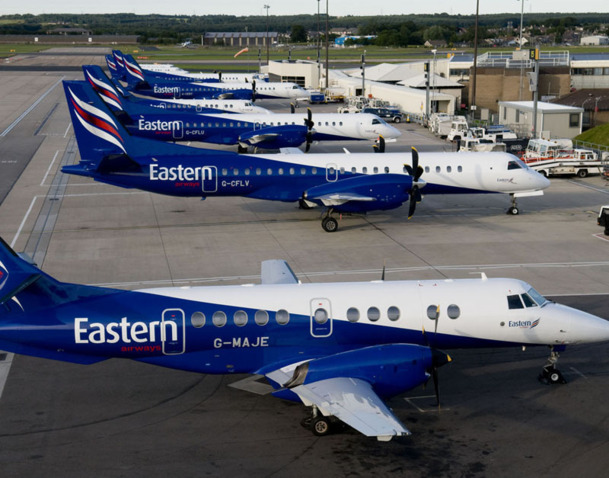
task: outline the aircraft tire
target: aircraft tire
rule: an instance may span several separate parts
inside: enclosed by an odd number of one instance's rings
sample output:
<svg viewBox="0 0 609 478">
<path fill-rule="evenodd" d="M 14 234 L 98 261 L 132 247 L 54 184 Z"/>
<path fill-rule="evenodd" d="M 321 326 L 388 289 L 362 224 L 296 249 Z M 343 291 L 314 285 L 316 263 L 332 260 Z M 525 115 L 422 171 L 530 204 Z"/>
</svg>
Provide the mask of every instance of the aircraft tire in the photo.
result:
<svg viewBox="0 0 609 478">
<path fill-rule="evenodd" d="M 508 214 L 511 215 L 518 215 L 519 213 L 519 209 L 516 207 L 510 207 L 508 210 Z"/>
<path fill-rule="evenodd" d="M 338 228 L 338 224 L 337 220 L 332 217 L 327 217 L 322 220 L 322 228 L 327 232 L 335 232 Z"/>
<path fill-rule="evenodd" d="M 312 427 L 312 431 L 314 435 L 319 436 L 325 436 L 331 433 L 331 427 L 329 419 L 325 417 L 318 417 L 313 420 Z"/>
</svg>

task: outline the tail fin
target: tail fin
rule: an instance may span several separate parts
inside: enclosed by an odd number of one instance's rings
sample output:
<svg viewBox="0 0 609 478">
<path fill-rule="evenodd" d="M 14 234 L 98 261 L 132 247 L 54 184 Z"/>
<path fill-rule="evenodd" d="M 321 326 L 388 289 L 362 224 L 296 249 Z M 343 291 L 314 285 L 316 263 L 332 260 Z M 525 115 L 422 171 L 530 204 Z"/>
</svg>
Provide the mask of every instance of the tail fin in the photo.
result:
<svg viewBox="0 0 609 478">
<path fill-rule="evenodd" d="M 112 78 L 118 80 L 123 80 L 124 82 L 124 76 L 120 70 L 119 72 L 119 68 L 115 59 L 113 55 L 106 55 L 105 59 L 106 59 L 107 66 Z"/>
<path fill-rule="evenodd" d="M 136 85 L 147 81 L 145 74 L 135 59 L 131 55 L 125 54 L 127 55 L 123 55 L 124 67 L 125 68 L 126 80 L 129 85 Z"/>
<path fill-rule="evenodd" d="M 126 96 L 122 89 L 114 86 L 99 66 L 95 65 L 83 65 L 82 67 L 85 78 L 94 90 L 113 112 L 121 112 L 125 110 L 122 99 Z"/>
<path fill-rule="evenodd" d="M 122 52 L 119 50 L 112 50 L 112 54 L 118 75 L 118 79 L 122 81 L 126 81 L 126 73 L 123 56 Z"/>
<path fill-rule="evenodd" d="M 113 164 L 117 164 L 117 156 L 130 161 L 127 154 L 127 145 L 133 140 L 120 122 L 112 114 L 90 85 L 86 82 L 64 81 L 64 89 L 81 158 L 80 164 L 72 166 L 64 166 L 63 172 L 87 176 L 91 176 L 93 172 L 104 168 L 101 163 L 112 159 Z"/>
</svg>

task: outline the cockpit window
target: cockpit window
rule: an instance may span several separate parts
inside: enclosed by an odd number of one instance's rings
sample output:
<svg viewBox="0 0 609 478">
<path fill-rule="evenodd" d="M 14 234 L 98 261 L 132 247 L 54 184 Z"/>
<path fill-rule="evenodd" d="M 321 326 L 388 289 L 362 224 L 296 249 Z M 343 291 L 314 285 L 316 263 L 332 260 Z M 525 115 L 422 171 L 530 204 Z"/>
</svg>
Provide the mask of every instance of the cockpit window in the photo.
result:
<svg viewBox="0 0 609 478">
<path fill-rule="evenodd" d="M 550 302 L 547 299 L 533 288 L 531 287 L 527 292 L 528 295 L 541 307 Z"/>
<path fill-rule="evenodd" d="M 372 121 L 373 126 L 374 125 L 377 124 L 381 124 L 381 121 L 378 119 L 374 118 Z"/>
<path fill-rule="evenodd" d="M 521 169 L 521 165 L 516 161 L 509 161 L 508 164 L 508 170 Z"/>
<path fill-rule="evenodd" d="M 537 307 L 537 305 L 529 295 L 525 293 L 526 294 L 522 294 L 521 297 L 525 305 L 525 307 L 529 308 L 532 307 Z"/>
<path fill-rule="evenodd" d="M 507 296 L 508 306 L 510 310 L 515 309 L 523 309 L 524 307 L 519 295 L 511 295 Z"/>
</svg>

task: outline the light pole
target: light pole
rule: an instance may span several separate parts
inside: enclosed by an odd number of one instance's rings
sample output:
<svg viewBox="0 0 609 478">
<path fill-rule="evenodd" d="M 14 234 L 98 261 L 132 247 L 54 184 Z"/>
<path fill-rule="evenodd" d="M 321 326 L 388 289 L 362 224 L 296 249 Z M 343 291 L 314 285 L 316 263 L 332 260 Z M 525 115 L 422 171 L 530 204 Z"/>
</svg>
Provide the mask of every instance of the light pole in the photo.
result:
<svg viewBox="0 0 609 478">
<path fill-rule="evenodd" d="M 475 29 L 474 32 L 474 55 L 473 68 L 472 89 L 470 103 L 470 110 L 472 122 L 474 120 L 476 107 L 476 83 L 477 63 L 478 41 L 478 30 L 479 8 L 479 0 L 477 0 L 476 3 Z"/>
<path fill-rule="evenodd" d="M 430 101 L 431 102 L 430 107 L 430 112 L 432 113 L 436 112 L 433 106 L 433 97 L 435 97 L 435 75 L 437 67 L 436 63 L 436 59 L 437 49 L 436 49 L 431 50 L 431 51 L 433 55 L 433 61 L 431 71 L 431 83 L 432 97 Z"/>
<path fill-rule="evenodd" d="M 321 47 L 320 30 L 320 1 L 322 0 L 317 0 L 318 5 L 317 18 L 317 60 L 318 74 L 318 78 L 317 87 L 321 87 L 321 59 L 320 55 L 321 55 L 320 51 Z"/>
<path fill-rule="evenodd" d="M 521 14 L 520 18 L 519 39 L 519 50 L 522 50 L 523 36 L 523 25 L 524 5 L 524 1 L 526 0 L 516 0 L 520 2 L 521 2 Z"/>
<path fill-rule="evenodd" d="M 328 29 L 329 15 L 328 10 L 329 0 L 326 0 L 326 14 L 325 37 L 325 47 L 326 51 L 325 68 L 325 89 L 328 90 L 329 86 L 329 27 Z"/>
<path fill-rule="evenodd" d="M 266 41 L 267 61 L 267 66 L 269 63 L 270 54 L 269 51 L 269 12 L 270 6 L 266 4 L 265 3 L 264 8 L 265 10 L 266 8 Z"/>
</svg>

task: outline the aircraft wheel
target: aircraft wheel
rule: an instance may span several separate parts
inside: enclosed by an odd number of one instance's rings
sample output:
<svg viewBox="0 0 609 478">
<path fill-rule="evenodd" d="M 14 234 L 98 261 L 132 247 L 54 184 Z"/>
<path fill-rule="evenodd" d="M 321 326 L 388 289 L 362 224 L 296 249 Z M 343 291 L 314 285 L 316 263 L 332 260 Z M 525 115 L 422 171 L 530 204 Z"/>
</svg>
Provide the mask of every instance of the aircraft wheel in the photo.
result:
<svg viewBox="0 0 609 478">
<path fill-rule="evenodd" d="M 314 435 L 319 436 L 325 436 L 330 434 L 331 428 L 329 419 L 325 417 L 318 417 L 313 420 L 312 429 Z"/>
<path fill-rule="evenodd" d="M 322 228 L 327 232 L 335 232 L 338 228 L 338 222 L 332 217 L 327 217 L 322 220 Z"/>
<path fill-rule="evenodd" d="M 508 214 L 511 215 L 518 215 L 519 213 L 519 209 L 516 207 L 510 207 L 508 210 Z"/>
</svg>

